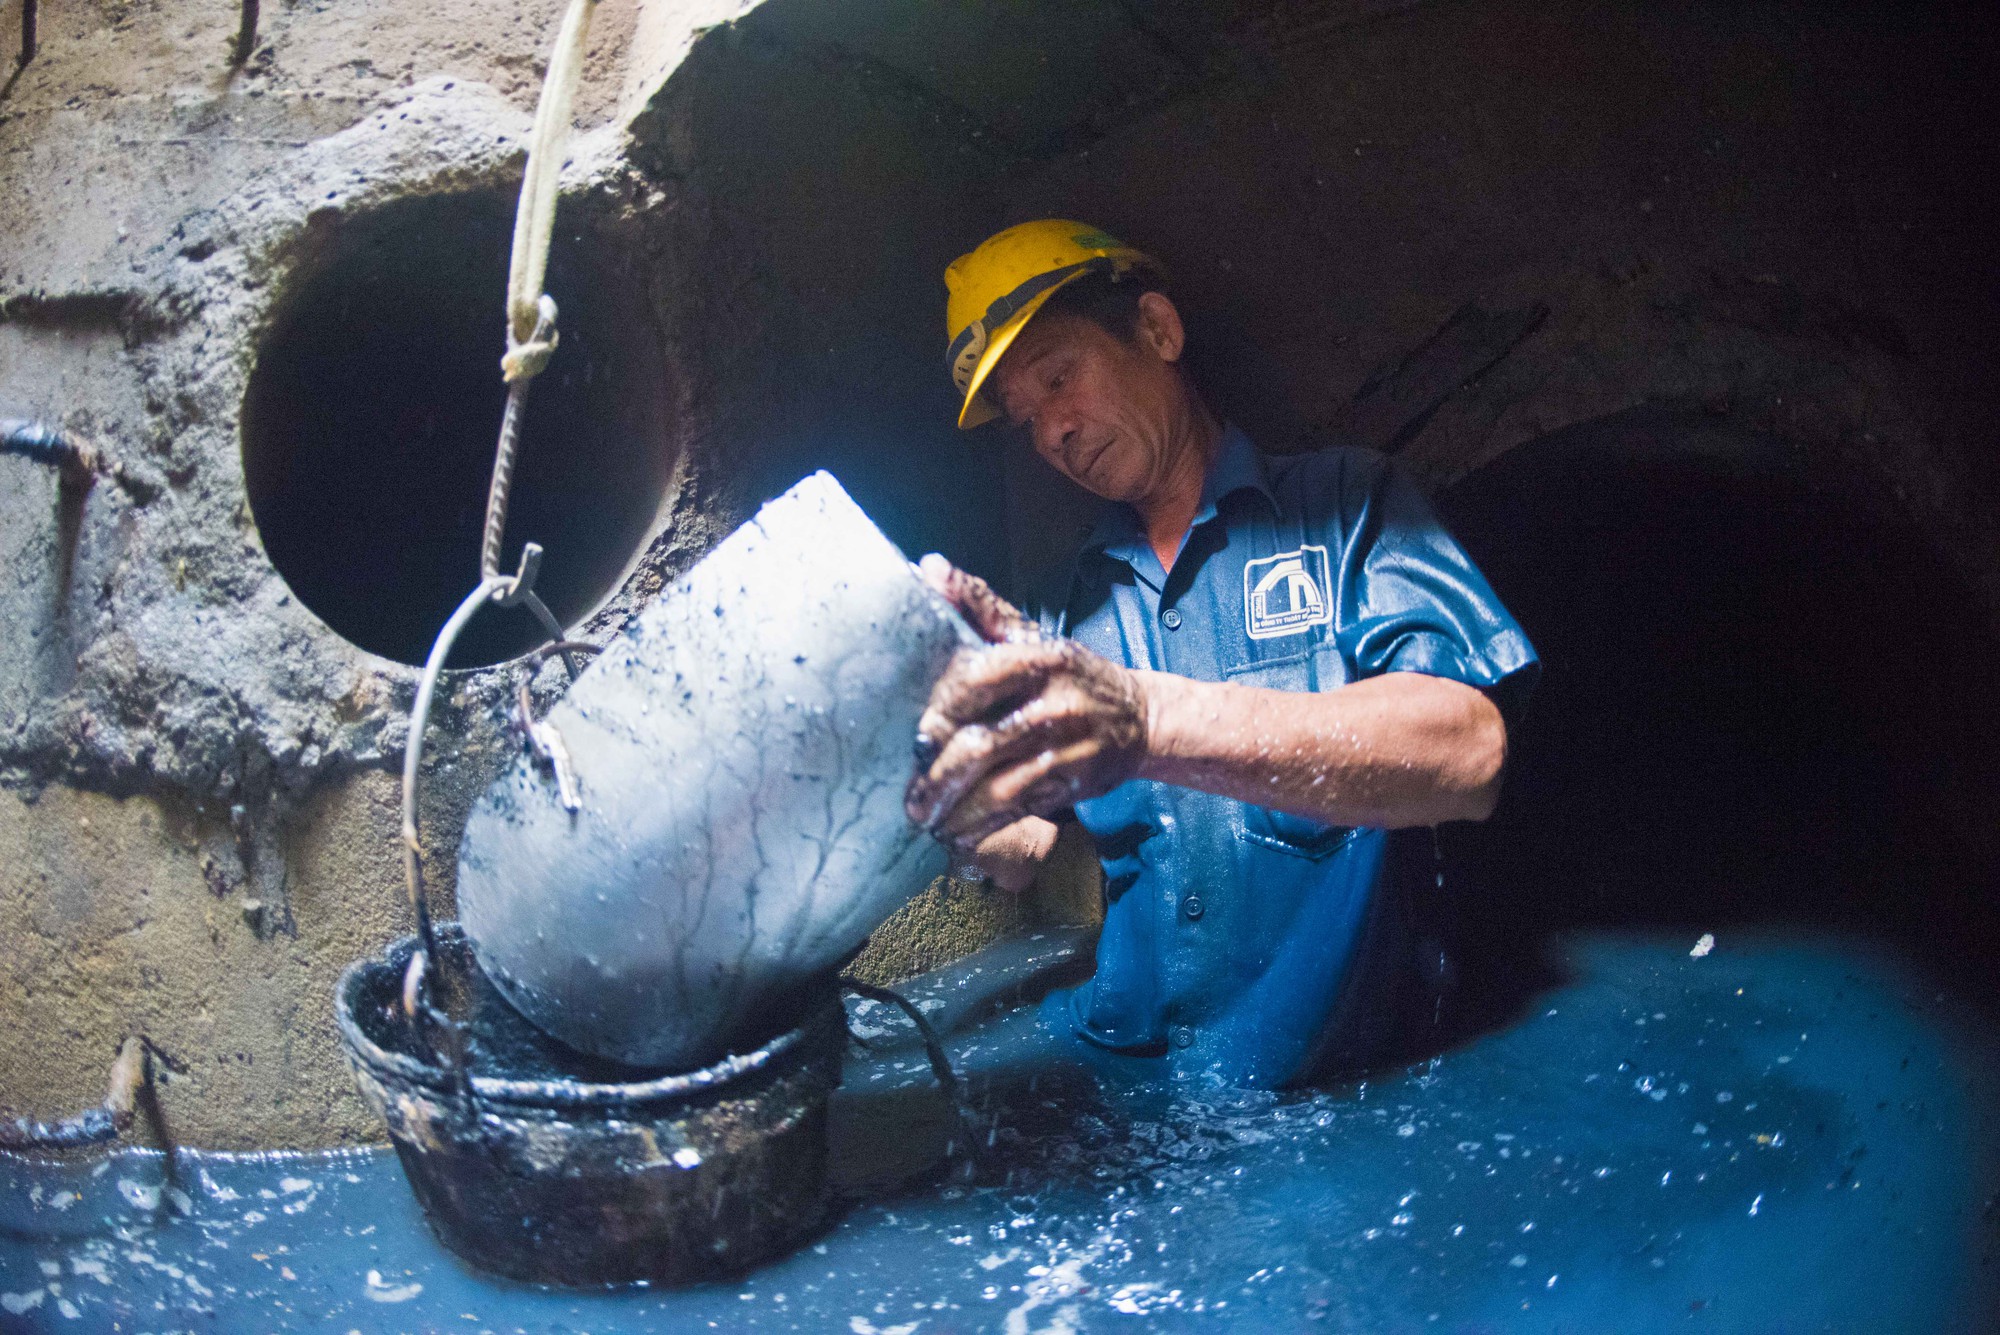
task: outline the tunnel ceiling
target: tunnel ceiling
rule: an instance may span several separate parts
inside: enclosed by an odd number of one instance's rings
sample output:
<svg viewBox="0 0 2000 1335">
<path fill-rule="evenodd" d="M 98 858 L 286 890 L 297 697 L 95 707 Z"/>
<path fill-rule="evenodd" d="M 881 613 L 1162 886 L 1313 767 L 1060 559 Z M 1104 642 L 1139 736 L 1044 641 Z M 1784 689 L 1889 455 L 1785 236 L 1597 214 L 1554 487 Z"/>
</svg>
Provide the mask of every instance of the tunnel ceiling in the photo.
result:
<svg viewBox="0 0 2000 1335">
<path fill-rule="evenodd" d="M 1419 7 L 1425 0 L 1188 0 L 1047 0 L 1003 5 L 968 3 L 910 5 L 904 0 L 869 0 L 831 5 L 812 0 L 772 0 L 744 21 L 744 28 L 778 40 L 827 48 L 903 83 L 1005 153 L 1030 160 L 1072 151 L 1116 125 L 1151 113 L 1248 64 L 1308 50 L 1374 18 Z"/>
</svg>

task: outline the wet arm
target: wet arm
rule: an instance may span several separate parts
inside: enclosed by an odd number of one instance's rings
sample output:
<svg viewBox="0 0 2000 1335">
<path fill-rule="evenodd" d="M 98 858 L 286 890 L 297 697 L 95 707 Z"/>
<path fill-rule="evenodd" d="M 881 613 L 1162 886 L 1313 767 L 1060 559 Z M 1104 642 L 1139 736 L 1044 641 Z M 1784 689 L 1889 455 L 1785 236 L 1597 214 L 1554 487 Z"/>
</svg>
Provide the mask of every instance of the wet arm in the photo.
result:
<svg viewBox="0 0 2000 1335">
<path fill-rule="evenodd" d="M 918 760 L 905 798 L 909 818 L 960 850 L 974 850 L 1027 818 L 1045 816 L 1138 777 L 1199 789 L 1334 824 L 1396 827 L 1485 818 L 1494 807 L 1506 754 L 1506 729 L 1497 708 L 1479 691 L 1450 679 L 1393 672 L 1325 693 L 1292 693 L 1202 681 L 1117 666 L 1072 641 L 1047 638 L 980 580 L 927 556 L 923 576 L 967 616 L 989 645 L 959 654 L 936 686 L 918 728 Z"/>
<path fill-rule="evenodd" d="M 1505 726 L 1497 709 L 1483 693 L 1456 681 L 1414 673 L 1389 673 L 1325 693 L 1295 693 L 1199 681 L 1162 673 L 1134 672 L 1146 710 L 1146 748 L 1137 776 L 1205 791 L 1333 824 L 1392 828 L 1487 817 L 1496 803 L 1506 752 Z"/>
</svg>

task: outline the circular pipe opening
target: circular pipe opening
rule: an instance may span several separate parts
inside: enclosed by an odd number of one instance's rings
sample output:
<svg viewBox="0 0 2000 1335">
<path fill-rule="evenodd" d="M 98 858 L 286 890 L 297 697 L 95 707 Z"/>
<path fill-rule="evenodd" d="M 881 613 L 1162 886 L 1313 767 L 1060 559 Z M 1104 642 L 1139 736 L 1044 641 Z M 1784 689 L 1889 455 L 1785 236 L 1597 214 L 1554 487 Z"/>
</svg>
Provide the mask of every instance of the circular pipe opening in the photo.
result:
<svg viewBox="0 0 2000 1335">
<path fill-rule="evenodd" d="M 1524 927 L 1643 922 L 1697 931 L 1771 922 L 1856 929 L 1901 942 L 1946 976 L 1987 968 L 2000 925 L 1990 897 L 1994 865 L 1980 838 L 2000 737 L 1981 702 L 1995 652 L 1982 606 L 1865 473 L 1837 477 L 1787 443 L 1702 416 L 1643 409 L 1580 425 L 1516 448 L 1441 495 L 1440 509 L 1538 645 L 1546 669 L 1520 733 L 1500 813 L 1488 825 L 1452 830 L 1482 937 L 1517 942 Z"/>
<path fill-rule="evenodd" d="M 437 630 L 477 582 L 486 491 L 506 392 L 498 373 L 513 206 L 498 192 L 411 198 L 308 230 L 301 261 L 263 339 L 242 407 L 243 464 L 251 509 L 268 555 L 295 595 L 334 631 L 367 651 L 412 665 L 424 661 Z M 647 297 L 647 269 L 632 248 L 564 217 L 545 286 L 561 307 L 560 347 L 530 393 L 507 528 L 503 568 L 513 570 L 526 540 L 546 549 L 537 591 L 565 627 L 585 618 L 618 585 L 653 528 L 672 474 L 668 371 Z M 482 666 L 518 656 L 547 638 L 525 608 L 487 608 L 470 626 L 449 660 L 454 667 Z"/>
</svg>

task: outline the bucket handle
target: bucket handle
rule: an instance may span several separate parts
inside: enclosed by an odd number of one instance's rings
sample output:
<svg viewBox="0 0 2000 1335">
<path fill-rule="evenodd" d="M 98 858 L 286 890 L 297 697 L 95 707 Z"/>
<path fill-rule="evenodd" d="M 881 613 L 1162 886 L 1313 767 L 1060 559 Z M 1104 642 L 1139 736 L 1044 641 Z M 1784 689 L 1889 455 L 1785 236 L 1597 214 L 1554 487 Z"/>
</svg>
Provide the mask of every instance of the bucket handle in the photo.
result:
<svg viewBox="0 0 2000 1335">
<path fill-rule="evenodd" d="M 155 1061 L 177 1075 L 187 1074 L 186 1066 L 170 1057 L 143 1033 L 125 1038 L 108 1072 L 106 1097 L 100 1103 L 56 1122 L 38 1122 L 22 1116 L 0 1121 L 0 1151 L 67 1150 L 109 1142 L 129 1130 L 142 1097 L 152 1097 Z M 156 1121 L 155 1128 L 171 1153 L 163 1127 Z"/>
<path fill-rule="evenodd" d="M 969 1172 L 974 1168 L 980 1145 L 971 1114 L 961 1096 L 960 1086 L 937 1031 L 921 1008 L 899 993 L 889 988 L 865 982 L 849 974 L 841 974 L 837 980 L 841 986 L 863 998 L 900 1009 L 917 1029 L 935 1080 L 953 1112 L 959 1138 L 965 1148 L 965 1157 L 961 1162 L 961 1171 Z"/>
<path fill-rule="evenodd" d="M 578 654 L 596 653 L 596 647 L 563 638 L 562 628 L 533 589 L 544 551 L 537 543 L 525 543 L 516 575 L 484 577 L 442 627 L 428 655 L 412 707 L 402 775 L 402 827 L 406 889 L 416 923 L 420 943 L 405 972 L 401 997 L 405 1013 L 414 1027 L 424 1017 L 454 1037 L 438 1049 L 450 1061 L 460 1045 L 453 1022 L 423 1001 L 423 990 L 429 961 L 438 957 L 424 876 L 418 818 L 418 785 L 423 743 L 437 686 L 452 648 L 468 623 L 489 602 L 502 606 L 526 605 L 550 633 L 552 641 L 527 656 L 532 676 L 551 653 L 560 653 L 572 681 L 579 675 Z M 554 730 L 529 720 L 532 728 L 551 738 Z M 566 756 L 557 771 L 559 785 L 567 771 Z M 519 689 L 519 700 L 527 700 L 526 681 Z M 560 737 L 555 737 L 553 747 L 560 748 Z"/>
</svg>

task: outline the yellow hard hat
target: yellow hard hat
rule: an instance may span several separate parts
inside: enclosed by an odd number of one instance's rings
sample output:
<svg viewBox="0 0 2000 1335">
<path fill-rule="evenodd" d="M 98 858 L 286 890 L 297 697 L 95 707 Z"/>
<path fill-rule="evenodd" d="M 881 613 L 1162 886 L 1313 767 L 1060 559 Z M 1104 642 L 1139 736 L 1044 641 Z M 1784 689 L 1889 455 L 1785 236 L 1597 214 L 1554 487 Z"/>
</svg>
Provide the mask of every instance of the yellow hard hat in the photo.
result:
<svg viewBox="0 0 2000 1335">
<path fill-rule="evenodd" d="M 1043 219 L 1014 226 L 999 232 L 946 268 L 948 359 L 954 383 L 963 397 L 958 426 L 975 427 L 1000 415 L 981 391 L 986 379 L 1023 327 L 1056 290 L 1094 271 L 1122 273 L 1137 267 L 1158 270 L 1160 266 L 1150 257 L 1092 226 L 1068 220 Z"/>
</svg>

